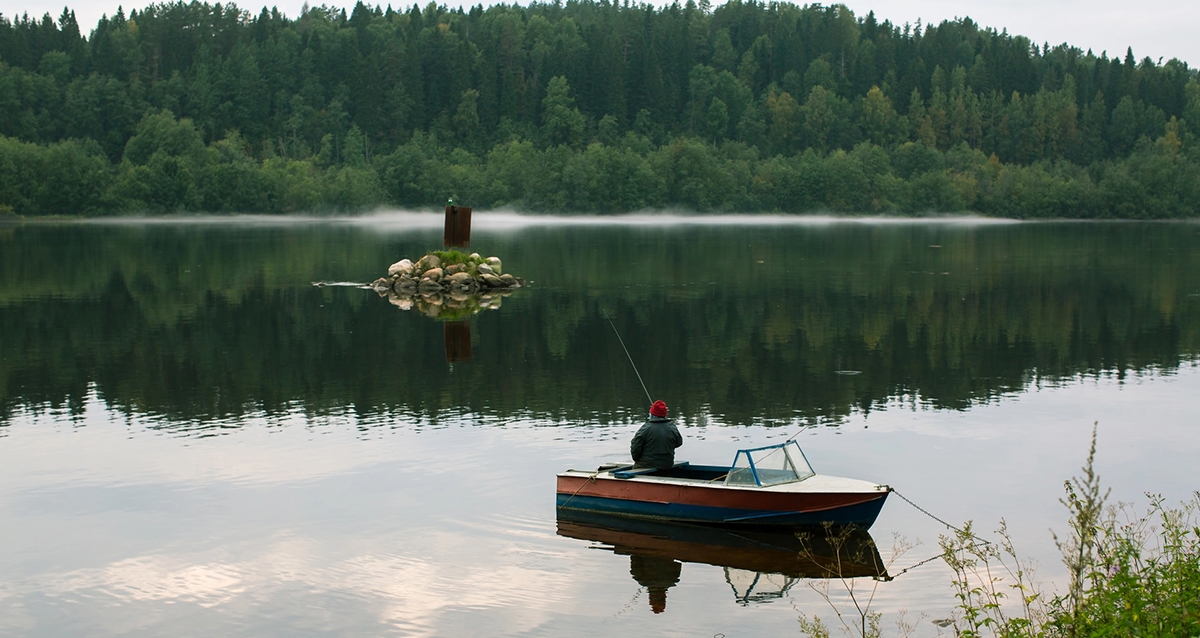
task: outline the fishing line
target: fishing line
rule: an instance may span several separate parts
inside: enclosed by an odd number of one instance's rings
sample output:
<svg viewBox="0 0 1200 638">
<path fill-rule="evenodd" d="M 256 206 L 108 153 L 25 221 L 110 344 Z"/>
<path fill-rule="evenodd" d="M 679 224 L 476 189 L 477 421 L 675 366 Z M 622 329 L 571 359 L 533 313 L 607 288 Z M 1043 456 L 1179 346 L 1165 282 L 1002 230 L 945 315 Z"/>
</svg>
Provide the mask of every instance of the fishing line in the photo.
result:
<svg viewBox="0 0 1200 638">
<path fill-rule="evenodd" d="M 790 437 L 784 442 L 785 444 L 792 441 L 796 438 L 802 433 L 811 427 L 812 427 L 812 423 L 805 425 L 798 431 Z"/>
<path fill-rule="evenodd" d="M 602 314 L 608 322 L 612 328 L 628 358 L 647 397 L 649 403 L 653 403 L 654 401 L 649 393 L 631 356 L 620 335 L 615 326 L 603 308 L 601 307 Z"/>
</svg>

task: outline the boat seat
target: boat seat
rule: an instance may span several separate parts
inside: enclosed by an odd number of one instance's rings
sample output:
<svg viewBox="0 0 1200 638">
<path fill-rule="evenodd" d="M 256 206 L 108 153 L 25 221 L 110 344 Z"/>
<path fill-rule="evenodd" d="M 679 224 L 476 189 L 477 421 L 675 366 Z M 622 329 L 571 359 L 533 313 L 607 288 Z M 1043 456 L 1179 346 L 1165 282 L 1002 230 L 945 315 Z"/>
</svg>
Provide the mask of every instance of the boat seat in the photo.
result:
<svg viewBox="0 0 1200 638">
<path fill-rule="evenodd" d="M 658 468 L 631 468 L 611 472 L 615 478 L 625 479 L 632 478 L 637 476 L 648 475 L 660 471 Z M 689 465 L 688 461 L 682 461 L 674 464 L 671 469 Z"/>
</svg>

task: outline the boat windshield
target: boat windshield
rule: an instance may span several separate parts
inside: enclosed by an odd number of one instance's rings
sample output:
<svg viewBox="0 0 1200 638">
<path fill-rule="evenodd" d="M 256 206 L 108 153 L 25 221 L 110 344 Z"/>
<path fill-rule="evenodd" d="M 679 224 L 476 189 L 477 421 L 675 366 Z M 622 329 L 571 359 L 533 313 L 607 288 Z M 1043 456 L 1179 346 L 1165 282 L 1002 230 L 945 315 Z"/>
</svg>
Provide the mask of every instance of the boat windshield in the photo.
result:
<svg viewBox="0 0 1200 638">
<path fill-rule="evenodd" d="M 727 485 L 749 485 L 766 486 L 802 480 L 815 475 L 798 444 L 794 440 L 786 443 L 754 449 L 739 450 L 725 480 Z"/>
</svg>

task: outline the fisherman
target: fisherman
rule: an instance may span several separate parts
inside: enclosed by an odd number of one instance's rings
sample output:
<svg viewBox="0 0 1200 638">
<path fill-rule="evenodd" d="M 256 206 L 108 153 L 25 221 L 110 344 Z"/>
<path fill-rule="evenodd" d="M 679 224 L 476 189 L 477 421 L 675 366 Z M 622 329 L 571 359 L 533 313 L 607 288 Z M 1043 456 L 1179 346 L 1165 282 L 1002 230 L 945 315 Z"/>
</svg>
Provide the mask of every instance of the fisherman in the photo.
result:
<svg viewBox="0 0 1200 638">
<path fill-rule="evenodd" d="M 635 468 L 656 468 L 662 470 L 670 469 L 674 464 L 674 450 L 683 444 L 683 439 L 675 424 L 667 418 L 667 406 L 663 401 L 659 400 L 654 402 L 650 409 L 650 415 L 647 421 L 634 436 L 631 442 L 631 452 Z"/>
</svg>

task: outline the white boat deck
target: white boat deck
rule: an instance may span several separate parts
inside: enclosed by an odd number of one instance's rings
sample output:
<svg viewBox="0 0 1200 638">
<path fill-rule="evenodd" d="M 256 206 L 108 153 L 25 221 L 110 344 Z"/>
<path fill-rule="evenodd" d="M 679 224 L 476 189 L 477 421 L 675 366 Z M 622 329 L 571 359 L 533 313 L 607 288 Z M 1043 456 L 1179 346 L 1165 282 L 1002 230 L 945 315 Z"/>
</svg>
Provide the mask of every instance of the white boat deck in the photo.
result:
<svg viewBox="0 0 1200 638">
<path fill-rule="evenodd" d="M 728 485 L 723 480 L 719 481 L 690 478 L 641 475 L 625 478 L 614 477 L 611 470 L 599 471 L 568 470 L 558 475 L 563 476 L 609 480 L 700 486 L 701 485 L 715 489 L 748 490 L 758 490 L 772 492 L 805 493 L 850 493 L 883 492 L 889 491 L 889 487 L 862 480 L 828 475 L 815 474 L 801 480 L 761 487 L 743 483 Z"/>
</svg>

